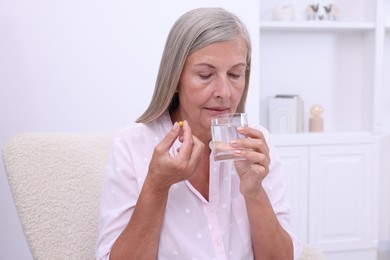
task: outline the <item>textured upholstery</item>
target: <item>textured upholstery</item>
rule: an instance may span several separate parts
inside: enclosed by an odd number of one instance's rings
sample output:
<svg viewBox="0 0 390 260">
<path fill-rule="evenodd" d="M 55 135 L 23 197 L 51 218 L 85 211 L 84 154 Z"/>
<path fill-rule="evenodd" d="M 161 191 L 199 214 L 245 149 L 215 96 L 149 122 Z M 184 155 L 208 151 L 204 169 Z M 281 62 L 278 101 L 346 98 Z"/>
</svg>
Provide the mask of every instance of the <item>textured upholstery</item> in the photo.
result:
<svg viewBox="0 0 390 260">
<path fill-rule="evenodd" d="M 70 260 L 93 259 L 98 232 L 98 213 L 102 180 L 110 146 L 113 140 L 113 134 L 108 134 L 27 133 L 18 135 L 7 141 L 3 148 L 3 159 L 11 190 L 16 207 L 26 238 L 34 259 L 65 259 Z M 321 260 L 326 258 L 322 253 L 306 245 L 300 260 Z"/>
<path fill-rule="evenodd" d="M 3 159 L 11 190 L 16 207 L 26 238 L 34 259 L 94 259 L 94 253 L 98 232 L 98 213 L 102 179 L 110 145 L 113 139 L 112 134 L 22 134 L 16 136 L 8 141 L 3 148 Z"/>
</svg>

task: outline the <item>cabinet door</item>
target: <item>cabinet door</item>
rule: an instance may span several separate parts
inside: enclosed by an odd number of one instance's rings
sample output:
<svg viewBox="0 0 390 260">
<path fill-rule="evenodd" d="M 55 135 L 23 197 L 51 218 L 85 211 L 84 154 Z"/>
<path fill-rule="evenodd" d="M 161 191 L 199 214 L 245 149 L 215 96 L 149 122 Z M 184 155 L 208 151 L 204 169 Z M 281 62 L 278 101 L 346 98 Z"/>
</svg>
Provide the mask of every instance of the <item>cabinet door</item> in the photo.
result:
<svg viewBox="0 0 390 260">
<path fill-rule="evenodd" d="M 309 200 L 309 243 L 318 247 L 330 255 L 336 251 L 348 251 L 359 250 L 374 251 L 375 247 L 375 243 L 372 238 L 375 237 L 376 228 L 375 210 L 377 209 L 375 201 L 375 167 L 373 167 L 373 147 L 370 143 L 363 145 L 343 145 L 321 146 L 311 147 L 310 153 Z"/>
<path fill-rule="evenodd" d="M 283 166 L 284 176 L 286 183 L 286 191 L 291 207 L 291 223 L 294 234 L 304 243 L 308 242 L 307 236 L 308 232 L 307 226 L 308 220 L 308 170 L 308 147 L 277 147 L 278 154 L 281 158 Z"/>
</svg>

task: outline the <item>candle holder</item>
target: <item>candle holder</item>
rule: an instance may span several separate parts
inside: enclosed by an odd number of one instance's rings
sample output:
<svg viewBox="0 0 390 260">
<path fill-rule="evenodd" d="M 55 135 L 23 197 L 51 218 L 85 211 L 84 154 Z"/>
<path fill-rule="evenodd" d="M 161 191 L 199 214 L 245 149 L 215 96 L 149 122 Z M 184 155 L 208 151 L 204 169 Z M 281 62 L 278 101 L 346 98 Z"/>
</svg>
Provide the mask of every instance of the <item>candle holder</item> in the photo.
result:
<svg viewBox="0 0 390 260">
<path fill-rule="evenodd" d="M 322 106 L 318 105 L 313 105 L 310 110 L 311 116 L 309 120 L 309 131 L 312 132 L 323 132 L 324 128 L 324 121 L 322 117 L 323 111 L 323 110 Z"/>
</svg>

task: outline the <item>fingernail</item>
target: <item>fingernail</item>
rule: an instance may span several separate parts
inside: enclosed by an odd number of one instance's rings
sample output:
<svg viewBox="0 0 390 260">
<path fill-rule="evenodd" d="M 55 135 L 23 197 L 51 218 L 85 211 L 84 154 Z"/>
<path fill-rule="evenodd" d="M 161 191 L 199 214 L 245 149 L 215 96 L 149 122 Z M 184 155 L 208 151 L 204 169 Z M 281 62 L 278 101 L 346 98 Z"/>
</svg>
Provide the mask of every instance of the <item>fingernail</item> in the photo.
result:
<svg viewBox="0 0 390 260">
<path fill-rule="evenodd" d="M 176 130 L 179 126 L 177 122 L 175 122 L 172 128 L 172 130 Z"/>
<path fill-rule="evenodd" d="M 237 145 L 237 141 L 236 140 L 232 140 L 231 142 L 230 140 L 230 145 L 232 146 L 236 146 Z"/>
<path fill-rule="evenodd" d="M 242 126 L 240 126 L 236 128 L 238 129 L 236 130 L 240 131 L 244 130 L 244 127 Z"/>
<path fill-rule="evenodd" d="M 238 155 L 241 154 L 241 150 L 234 150 L 234 154 Z"/>
</svg>

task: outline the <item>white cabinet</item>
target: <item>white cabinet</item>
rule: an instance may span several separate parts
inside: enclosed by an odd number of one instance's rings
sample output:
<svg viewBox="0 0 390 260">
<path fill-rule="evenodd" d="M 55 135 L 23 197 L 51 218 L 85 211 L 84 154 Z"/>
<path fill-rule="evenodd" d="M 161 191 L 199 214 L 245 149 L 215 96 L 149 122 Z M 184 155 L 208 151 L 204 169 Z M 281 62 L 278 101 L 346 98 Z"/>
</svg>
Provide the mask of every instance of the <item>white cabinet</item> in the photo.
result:
<svg viewBox="0 0 390 260">
<path fill-rule="evenodd" d="M 309 242 L 325 251 L 330 259 L 338 259 L 340 250 L 343 254 L 339 257 L 345 256 L 345 252 L 359 251 L 360 259 L 376 259 L 376 224 L 375 212 L 377 208 L 374 195 L 376 185 L 372 167 L 373 163 L 373 146 L 369 144 L 316 146 L 310 148 L 310 158 L 309 205 Z"/>
<path fill-rule="evenodd" d="M 309 150 L 307 147 L 278 147 L 278 153 L 282 160 L 284 169 L 284 176 L 286 183 L 287 195 L 290 201 L 292 216 L 291 222 L 293 231 L 303 243 L 308 243 L 308 214 L 309 168 L 308 160 Z"/>
<path fill-rule="evenodd" d="M 322 250 L 329 260 L 348 259 L 365 260 L 376 259 L 377 241 L 377 213 L 378 209 L 376 192 L 378 188 L 377 175 L 374 165 L 374 156 L 376 152 L 374 139 L 372 144 L 368 135 L 363 136 L 347 137 L 337 145 L 337 137 L 313 138 L 308 142 L 302 140 L 296 140 L 294 144 L 286 142 L 283 146 L 280 138 L 276 137 L 278 153 L 281 157 L 284 166 L 287 191 L 291 203 L 293 219 L 292 226 L 294 231 L 302 241 Z M 360 144 L 358 139 L 364 140 Z"/>
</svg>

